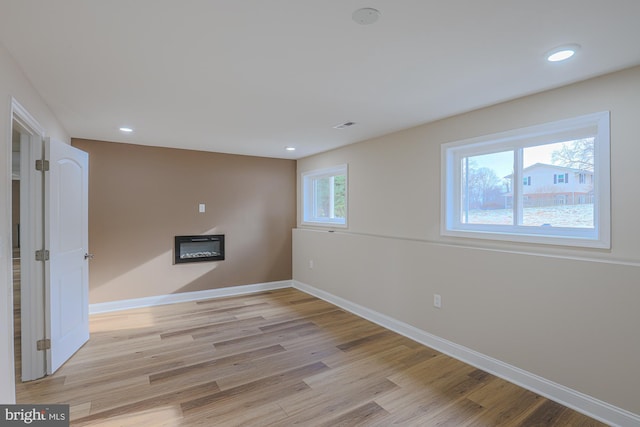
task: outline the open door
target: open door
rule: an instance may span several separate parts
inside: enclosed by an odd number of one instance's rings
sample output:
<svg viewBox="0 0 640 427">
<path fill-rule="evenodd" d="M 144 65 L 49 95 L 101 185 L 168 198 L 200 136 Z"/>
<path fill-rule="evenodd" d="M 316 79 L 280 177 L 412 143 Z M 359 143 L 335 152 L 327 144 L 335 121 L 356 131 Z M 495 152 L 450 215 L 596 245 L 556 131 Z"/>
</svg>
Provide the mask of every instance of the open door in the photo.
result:
<svg viewBox="0 0 640 427">
<path fill-rule="evenodd" d="M 88 250 L 88 154 L 76 148 L 48 138 L 45 142 L 45 197 L 44 210 L 45 246 L 49 252 L 49 261 L 45 263 L 45 311 L 46 335 L 49 340 L 46 357 L 47 363 L 47 374 L 51 375 L 79 349 L 89 338 L 88 297 L 88 261 L 90 257 Z M 46 165 L 48 160 L 48 172 Z"/>
</svg>

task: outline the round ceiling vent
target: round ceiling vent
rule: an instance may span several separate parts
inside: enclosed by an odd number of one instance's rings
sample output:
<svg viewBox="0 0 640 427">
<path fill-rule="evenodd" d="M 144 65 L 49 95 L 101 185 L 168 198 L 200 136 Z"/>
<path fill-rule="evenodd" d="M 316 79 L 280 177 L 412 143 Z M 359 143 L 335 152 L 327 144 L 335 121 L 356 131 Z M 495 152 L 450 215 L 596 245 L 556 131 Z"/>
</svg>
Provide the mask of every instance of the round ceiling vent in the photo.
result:
<svg viewBox="0 0 640 427">
<path fill-rule="evenodd" d="M 367 25 L 375 23 L 379 19 L 380 13 L 377 9 L 371 8 L 362 8 L 355 11 L 352 15 L 352 19 L 357 23 L 363 25 Z"/>
</svg>

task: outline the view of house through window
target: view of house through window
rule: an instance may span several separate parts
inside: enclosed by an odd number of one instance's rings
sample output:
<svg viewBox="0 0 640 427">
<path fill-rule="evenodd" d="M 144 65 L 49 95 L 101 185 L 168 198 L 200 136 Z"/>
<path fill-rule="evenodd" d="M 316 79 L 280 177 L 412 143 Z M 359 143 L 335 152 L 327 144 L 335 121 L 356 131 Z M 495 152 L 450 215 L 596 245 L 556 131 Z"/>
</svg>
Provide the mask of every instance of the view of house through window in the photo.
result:
<svg viewBox="0 0 640 427">
<path fill-rule="evenodd" d="M 442 196 L 443 210 L 441 231 L 443 235 L 595 247 L 610 247 L 609 115 L 607 111 L 471 139 L 443 144 L 442 149 L 443 191 Z"/>
<path fill-rule="evenodd" d="M 594 137 L 522 148 L 523 165 L 522 172 L 522 219 L 520 224 L 526 226 L 583 227 L 594 228 Z M 514 224 L 514 160 L 514 151 L 510 150 L 491 154 L 462 157 L 463 187 L 462 222 L 470 224 Z"/>
</svg>

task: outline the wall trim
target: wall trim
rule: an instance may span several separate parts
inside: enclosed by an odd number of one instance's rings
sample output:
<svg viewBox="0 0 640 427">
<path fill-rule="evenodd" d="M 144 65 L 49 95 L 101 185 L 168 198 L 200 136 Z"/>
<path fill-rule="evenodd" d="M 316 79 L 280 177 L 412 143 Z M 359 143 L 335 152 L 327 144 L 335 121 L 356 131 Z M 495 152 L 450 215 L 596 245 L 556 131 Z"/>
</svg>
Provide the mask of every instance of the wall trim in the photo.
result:
<svg viewBox="0 0 640 427">
<path fill-rule="evenodd" d="M 552 247 L 556 245 L 546 245 L 542 247 L 526 249 L 506 246 L 515 243 L 495 240 L 483 240 L 479 242 L 473 242 L 478 239 L 446 236 L 442 236 L 451 239 L 458 239 L 458 241 L 448 240 L 439 240 L 392 235 L 336 229 L 329 230 L 335 234 L 412 242 L 442 247 L 449 247 L 482 251 L 512 254 L 558 259 L 615 265 L 640 267 L 640 259 L 628 259 L 610 256 L 605 257 L 607 252 L 596 248 L 586 248 L 576 249 L 569 247 Z M 294 231 L 316 232 L 318 233 L 327 232 L 328 230 L 315 228 L 305 224 L 300 224 Z"/>
<path fill-rule="evenodd" d="M 290 280 L 263 283 L 228 287 L 208 290 L 188 292 L 131 299 L 89 304 L 89 314 L 97 314 L 130 309 L 185 302 L 241 295 L 292 287 L 292 281 Z"/>
<path fill-rule="evenodd" d="M 299 290 L 322 299 L 390 330 L 400 334 L 470 365 L 483 370 L 522 387 L 607 424 L 622 427 L 640 426 L 640 416 L 585 394 L 549 380 L 471 349 L 431 334 L 408 324 L 309 285 L 293 280 L 293 287 Z"/>
</svg>

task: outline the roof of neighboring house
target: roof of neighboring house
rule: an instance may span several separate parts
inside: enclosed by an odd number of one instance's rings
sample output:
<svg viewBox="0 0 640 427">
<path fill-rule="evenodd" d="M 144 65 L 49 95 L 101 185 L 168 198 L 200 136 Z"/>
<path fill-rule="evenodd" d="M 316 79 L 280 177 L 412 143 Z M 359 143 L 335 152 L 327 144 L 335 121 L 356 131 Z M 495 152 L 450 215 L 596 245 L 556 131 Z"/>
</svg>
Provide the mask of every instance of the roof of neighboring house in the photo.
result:
<svg viewBox="0 0 640 427">
<path fill-rule="evenodd" d="M 541 163 L 536 163 L 523 169 L 523 172 L 536 168 L 544 167 L 547 168 L 552 168 L 564 172 L 585 173 L 589 174 L 593 174 L 593 171 L 583 169 L 573 168 L 556 165 Z M 511 174 L 504 176 L 504 178 L 509 178 L 513 175 Z"/>
</svg>

